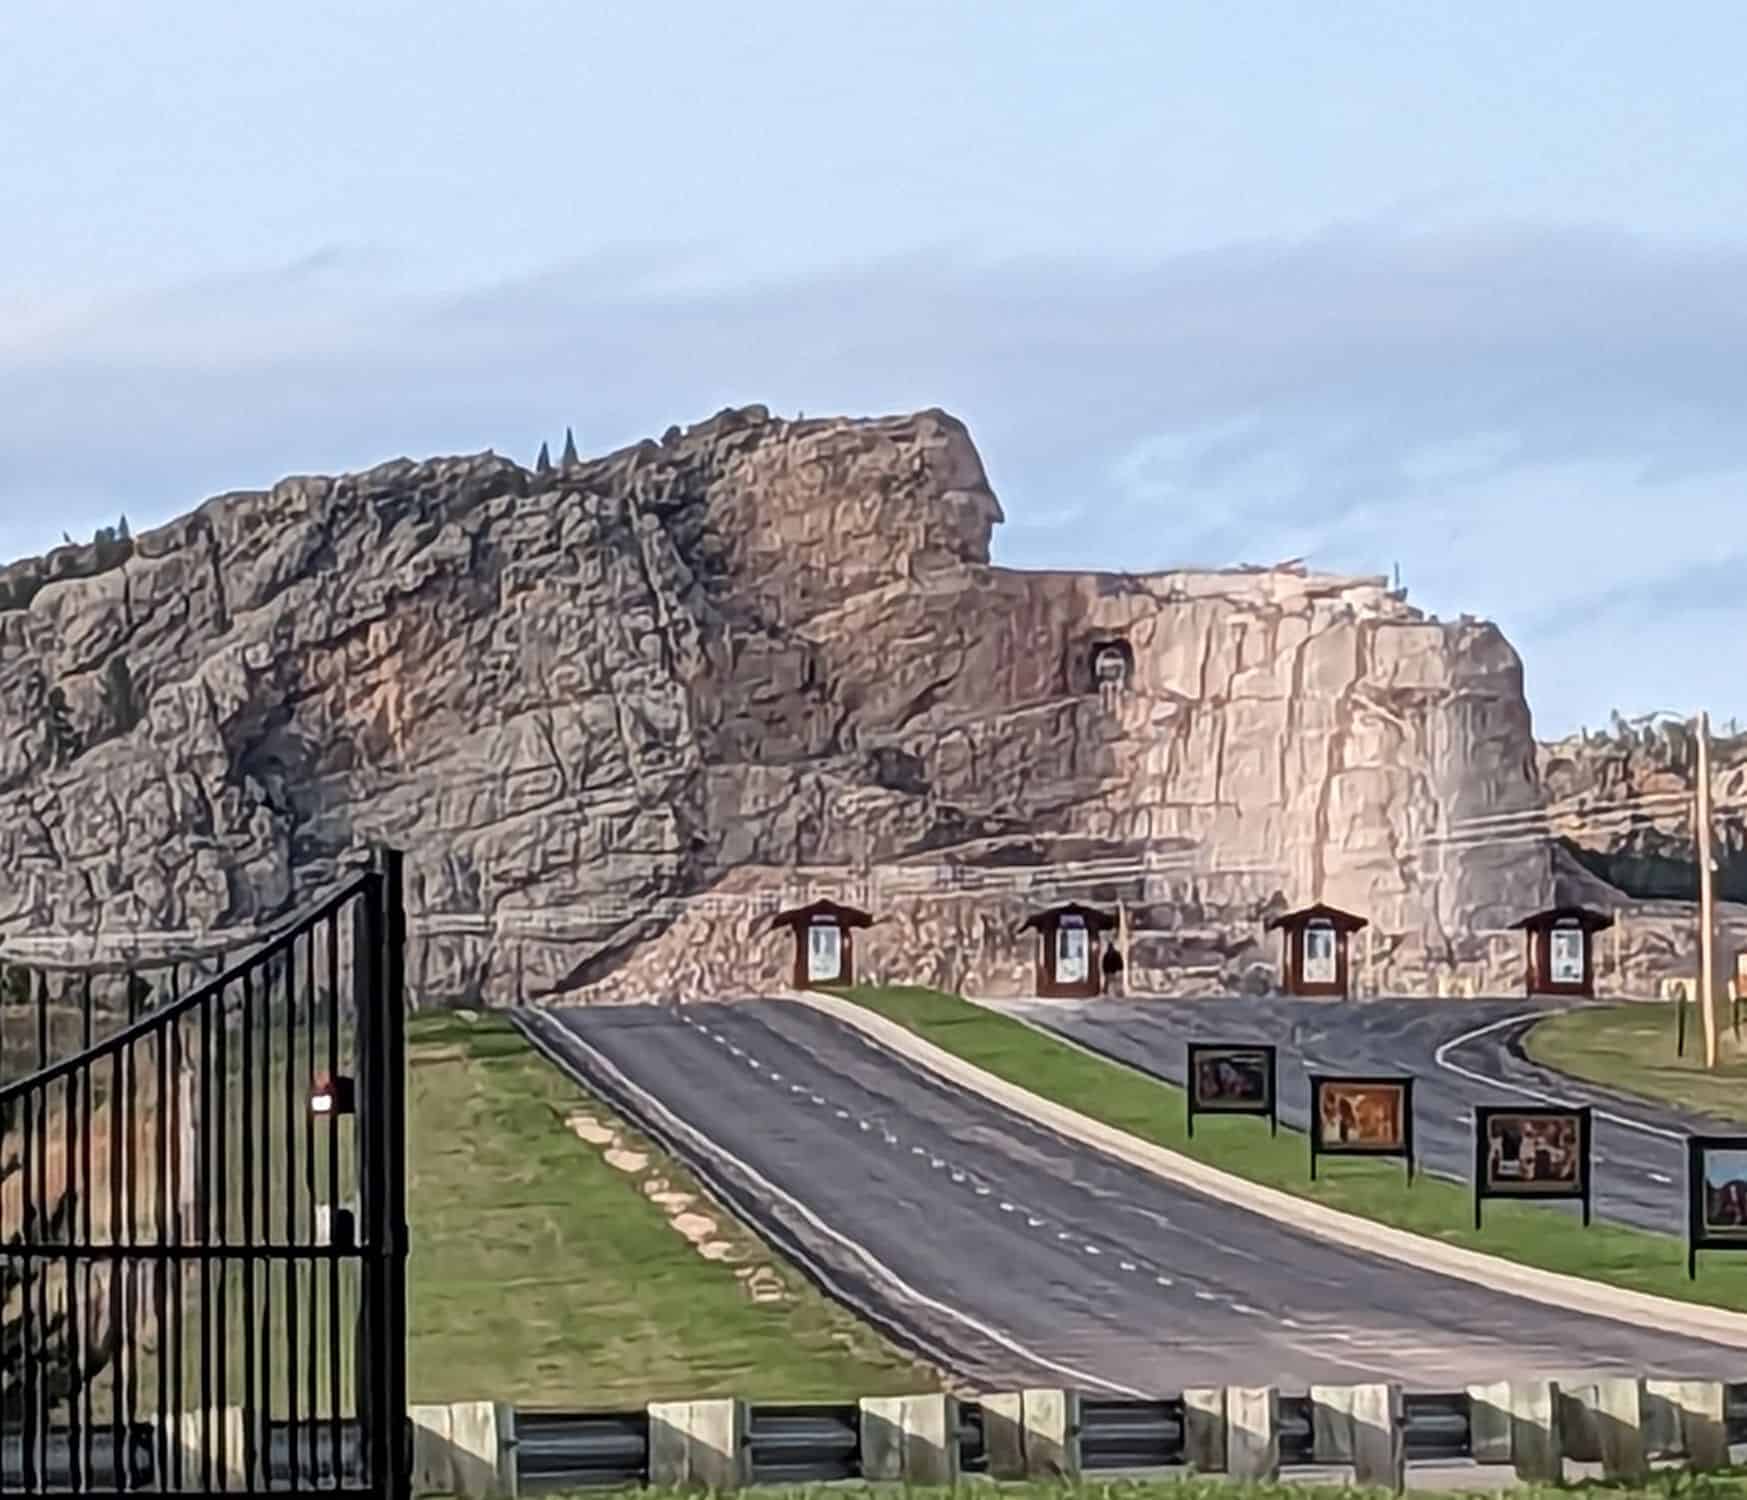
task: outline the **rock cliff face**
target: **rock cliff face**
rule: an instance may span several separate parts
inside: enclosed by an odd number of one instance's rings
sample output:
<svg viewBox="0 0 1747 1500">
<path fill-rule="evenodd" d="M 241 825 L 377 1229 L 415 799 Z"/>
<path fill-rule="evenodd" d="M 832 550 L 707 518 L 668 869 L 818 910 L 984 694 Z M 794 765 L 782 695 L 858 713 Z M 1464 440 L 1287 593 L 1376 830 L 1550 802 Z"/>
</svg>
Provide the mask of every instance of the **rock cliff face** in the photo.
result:
<svg viewBox="0 0 1747 1500">
<path fill-rule="evenodd" d="M 421 1003 L 749 992 L 785 982 L 788 939 L 766 933 L 772 909 L 830 891 L 881 918 L 857 943 L 863 973 L 991 991 L 1029 985 L 1035 942 L 1016 933 L 1026 910 L 1056 895 L 1128 904 L 1136 987 L 1261 985 L 1276 958 L 1260 927 L 1267 913 L 1321 899 L 1368 915 L 1375 930 L 1360 963 L 1372 987 L 1422 987 L 1429 969 L 1515 976 L 1515 954 L 1486 935 L 1584 876 L 1551 841 L 1465 836 L 1468 824 L 1543 805 L 1517 656 L 1490 624 L 1432 622 L 1376 581 L 1275 570 L 1138 576 L 1015 572 L 988 563 L 999 508 L 967 432 L 943 412 L 871 421 L 782 421 L 749 407 L 595 461 L 537 473 L 494 455 L 411 463 L 224 496 L 137 540 L 58 551 L 0 571 L 0 934 L 240 934 L 329 882 L 347 849 L 379 840 L 407 849 L 413 983 Z"/>
<path fill-rule="evenodd" d="M 1580 865 L 1633 898 L 1691 900 L 1697 883 L 1692 817 L 1698 746 L 1689 724 L 1665 718 L 1634 723 L 1617 722 L 1609 732 L 1583 734 L 1539 746 L 1537 767 L 1551 810 L 1570 809 L 1572 816 L 1557 827 L 1561 842 Z M 1711 770 L 1713 805 L 1713 851 L 1718 899 L 1747 904 L 1747 733 L 1712 731 Z"/>
</svg>

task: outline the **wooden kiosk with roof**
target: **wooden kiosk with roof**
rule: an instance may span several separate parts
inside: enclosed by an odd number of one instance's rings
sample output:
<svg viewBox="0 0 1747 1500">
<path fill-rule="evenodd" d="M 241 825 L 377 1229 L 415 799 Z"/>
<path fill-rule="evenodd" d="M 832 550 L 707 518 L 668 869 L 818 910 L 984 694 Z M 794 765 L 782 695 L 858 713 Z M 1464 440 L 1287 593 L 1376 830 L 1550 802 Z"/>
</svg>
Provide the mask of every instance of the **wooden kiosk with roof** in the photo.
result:
<svg viewBox="0 0 1747 1500">
<path fill-rule="evenodd" d="M 771 932 L 784 927 L 791 928 L 795 946 L 793 984 L 798 990 L 825 984 L 854 984 L 853 930 L 869 927 L 874 919 L 865 911 L 823 899 L 775 914 L 770 925 Z"/>
<path fill-rule="evenodd" d="M 1036 912 L 1022 924 L 1021 931 L 1036 930 L 1040 937 L 1036 973 L 1037 992 L 1043 998 L 1072 998 L 1095 997 L 1101 992 L 1102 972 L 1100 965 L 1101 935 L 1116 925 L 1116 919 L 1107 912 L 1075 903 L 1067 903 Z"/>
<path fill-rule="evenodd" d="M 1525 992 L 1529 995 L 1594 998 L 1595 969 L 1593 935 L 1614 925 L 1610 915 L 1579 906 L 1560 906 L 1538 912 L 1511 924 L 1513 929 L 1525 932 L 1526 961 Z"/>
<path fill-rule="evenodd" d="M 1368 920 L 1320 902 L 1305 908 L 1275 916 L 1266 922 L 1266 930 L 1281 930 L 1284 935 L 1282 971 L 1286 993 L 1299 996 L 1346 998 L 1349 990 L 1348 938 L 1368 925 Z"/>
</svg>

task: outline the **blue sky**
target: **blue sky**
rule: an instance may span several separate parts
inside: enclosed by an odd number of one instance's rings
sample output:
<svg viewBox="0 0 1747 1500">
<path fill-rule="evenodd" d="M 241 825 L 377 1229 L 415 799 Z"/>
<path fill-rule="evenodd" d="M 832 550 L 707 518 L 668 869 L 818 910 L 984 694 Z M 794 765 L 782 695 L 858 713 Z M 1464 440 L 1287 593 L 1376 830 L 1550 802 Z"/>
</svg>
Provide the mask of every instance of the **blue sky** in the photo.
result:
<svg viewBox="0 0 1747 1500">
<path fill-rule="evenodd" d="M 1747 717 L 1747 96 L 1747 6 L 1692 0 L 1668 13 L 1638 4 L 1132 3 L 594 4 L 579 0 L 306 0 L 294 7 L 23 0 L 0 20 L 0 557 L 37 551 L 125 514 L 139 531 L 222 491 L 394 458 L 492 448 L 525 459 L 572 424 L 585 451 L 603 451 L 735 403 L 860 415 L 940 404 L 969 422 L 1008 515 L 996 556 L 1011 565 L 1145 568 L 1309 557 L 1319 567 L 1401 573 L 1415 601 L 1447 617 L 1466 611 L 1498 619 L 1523 654 L 1538 733 L 1602 723 L 1611 707 Z"/>
</svg>

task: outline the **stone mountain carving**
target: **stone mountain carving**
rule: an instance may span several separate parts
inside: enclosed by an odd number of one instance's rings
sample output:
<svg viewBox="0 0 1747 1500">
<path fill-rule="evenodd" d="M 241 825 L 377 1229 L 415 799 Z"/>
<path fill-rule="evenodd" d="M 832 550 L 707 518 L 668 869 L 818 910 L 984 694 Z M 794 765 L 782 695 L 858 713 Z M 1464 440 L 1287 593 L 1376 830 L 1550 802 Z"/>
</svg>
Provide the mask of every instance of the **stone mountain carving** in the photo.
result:
<svg viewBox="0 0 1747 1500">
<path fill-rule="evenodd" d="M 528 469 L 492 454 L 378 468 L 217 497 L 169 526 L 97 547 L 65 547 L 0 571 L 0 934 L 243 934 L 331 880 L 348 848 L 389 840 L 407 849 L 413 987 L 423 1003 L 746 992 L 783 983 L 791 952 L 763 928 L 800 885 L 838 889 L 882 919 L 858 941 L 861 973 L 994 990 L 1029 984 L 1033 952 L 1018 923 L 1047 893 L 1020 888 L 1026 869 L 1096 859 L 1117 874 L 1068 895 L 1129 903 L 1136 987 L 1257 984 L 1276 958 L 1260 929 L 1268 913 L 1320 899 L 1371 917 L 1370 982 L 1421 987 L 1429 967 L 1468 966 L 1514 984 L 1516 946 L 1486 936 L 1569 887 L 1598 881 L 1551 841 L 1447 840 L 1469 819 L 1536 811 L 1544 802 L 1516 654 L 1491 624 L 1429 620 L 1378 579 L 1329 578 L 1294 567 L 1136 576 L 1011 571 L 988 562 L 1000 510 L 965 428 L 939 410 L 893 419 L 781 421 L 752 406 L 603 458 Z"/>
</svg>

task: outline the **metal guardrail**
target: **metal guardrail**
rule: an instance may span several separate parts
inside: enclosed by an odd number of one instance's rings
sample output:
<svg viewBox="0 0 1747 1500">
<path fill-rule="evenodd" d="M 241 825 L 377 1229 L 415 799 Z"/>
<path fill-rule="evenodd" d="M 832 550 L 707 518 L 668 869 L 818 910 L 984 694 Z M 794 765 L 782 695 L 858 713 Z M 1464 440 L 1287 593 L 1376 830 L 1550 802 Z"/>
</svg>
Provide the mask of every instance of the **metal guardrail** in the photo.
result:
<svg viewBox="0 0 1747 1500">
<path fill-rule="evenodd" d="M 521 1411 L 516 1414 L 515 1443 L 520 1482 L 534 1493 L 645 1484 L 649 1473 L 649 1421 L 646 1411 L 596 1413 Z M 794 1485 L 858 1479 L 861 1475 L 860 1413 L 857 1402 L 752 1406 L 747 1418 L 753 1483 Z M 1080 1405 L 1080 1463 L 1085 1472 L 1176 1468 L 1184 1462 L 1184 1405 L 1180 1397 L 1148 1401 L 1082 1398 Z M 158 1439 L 151 1423 L 137 1423 L 121 1435 L 126 1475 L 117 1475 L 115 1443 L 108 1427 L 80 1434 L 77 1457 L 68 1430 L 52 1430 L 38 1449 L 45 1489 L 70 1489 L 76 1471 L 85 1489 L 148 1489 L 169 1487 L 157 1476 Z M 1462 1462 L 1472 1457 L 1472 1433 L 1466 1394 L 1406 1393 L 1403 1402 L 1404 1441 L 1408 1462 Z M 1311 1402 L 1308 1394 L 1281 1394 L 1278 1431 L 1282 1465 L 1303 1466 L 1313 1463 Z M 333 1483 L 333 1427 L 325 1422 L 307 1425 L 297 1438 L 297 1472 L 303 1485 Z M 973 1399 L 959 1402 L 959 1469 L 968 1475 L 988 1472 L 983 1411 Z M 286 1486 L 292 1477 L 291 1432 L 287 1424 L 273 1423 L 264 1455 L 270 1486 Z M 1726 1386 L 1725 1423 L 1730 1444 L 1747 1444 L 1747 1381 Z M 362 1430 L 350 1420 L 340 1426 L 340 1470 L 355 1473 L 361 1459 Z M 0 1437 L 0 1480 L 21 1473 L 22 1442 L 15 1430 Z"/>
<path fill-rule="evenodd" d="M 183 1451 L 172 1434 L 161 1443 L 157 1426 L 152 1421 L 136 1421 L 119 1429 L 103 1423 L 80 1429 L 58 1426 L 34 1438 L 35 1462 L 29 1489 L 78 1493 L 125 1490 L 196 1491 L 204 1480 L 202 1457 L 211 1460 L 214 1485 L 223 1484 L 226 1463 L 242 1466 L 247 1450 L 233 1451 L 215 1437 L 205 1451 Z M 268 1488 L 333 1488 L 365 1472 L 363 1430 L 356 1420 L 330 1421 L 301 1422 L 294 1436 L 290 1423 L 267 1423 L 264 1441 L 255 1462 Z M 0 1437 L 0 1494 L 26 1487 L 25 1440 L 15 1427 Z"/>
<path fill-rule="evenodd" d="M 647 1412 L 588 1414 L 526 1411 L 516 1413 L 516 1453 L 518 1473 L 522 1484 L 537 1490 L 577 1489 L 591 1487 L 621 1487 L 646 1482 L 649 1468 L 649 1425 Z"/>
<path fill-rule="evenodd" d="M 150 1424 L 135 1424 L 118 1433 L 107 1424 L 76 1431 L 63 1427 L 52 1429 L 35 1443 L 34 1485 L 44 1490 L 127 1489 L 151 1484 L 155 1472 L 156 1432 Z M 24 1437 L 12 1429 L 0 1442 L 0 1492 L 19 1488 L 27 1472 Z"/>
<path fill-rule="evenodd" d="M 754 1406 L 747 1417 L 753 1483 L 801 1484 L 858 1478 L 861 1472 L 860 1414 L 857 1402 L 823 1405 Z"/>
<path fill-rule="evenodd" d="M 1140 1469 L 1170 1467 L 1182 1464 L 1184 1441 L 1184 1407 L 1180 1399 L 1152 1401 L 1082 1399 L 1080 1410 L 1081 1467 L 1089 1469 Z"/>
<path fill-rule="evenodd" d="M 1471 1457 L 1472 1433 L 1468 1400 L 1465 1394 L 1409 1394 L 1403 1397 L 1404 1453 L 1408 1461 L 1461 1461 Z"/>
</svg>

